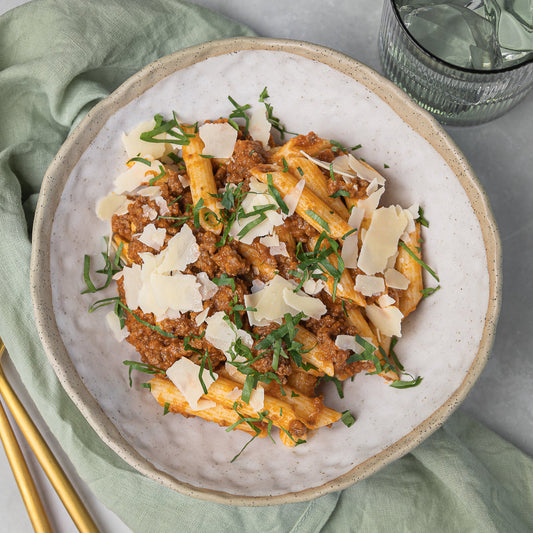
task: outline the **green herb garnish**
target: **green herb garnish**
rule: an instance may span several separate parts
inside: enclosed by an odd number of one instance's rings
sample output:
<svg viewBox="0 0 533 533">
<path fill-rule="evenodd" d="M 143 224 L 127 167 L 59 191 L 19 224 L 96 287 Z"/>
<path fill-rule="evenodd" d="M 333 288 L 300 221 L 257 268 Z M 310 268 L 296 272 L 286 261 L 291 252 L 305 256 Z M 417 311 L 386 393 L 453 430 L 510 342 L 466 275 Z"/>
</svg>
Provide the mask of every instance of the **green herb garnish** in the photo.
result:
<svg viewBox="0 0 533 533">
<path fill-rule="evenodd" d="M 331 233 L 331 231 L 328 222 L 321 217 L 312 210 L 308 208 L 305 212 L 308 216 L 320 225 L 323 229 L 329 233 Z"/>
<path fill-rule="evenodd" d="M 155 374 L 160 374 L 164 375 L 166 374 L 165 370 L 152 365 L 136 361 L 125 360 L 123 363 L 124 365 L 129 366 L 129 384 L 132 388 L 132 371 L 135 370 L 145 373 L 154 375 Z M 142 384 L 145 386 L 150 384 Z"/>
<path fill-rule="evenodd" d="M 399 244 L 412 258 L 414 260 L 419 264 L 433 277 L 439 282 L 440 282 L 440 280 L 436 273 L 423 261 L 419 258 L 417 256 L 403 241 L 400 241 Z"/>
<path fill-rule="evenodd" d="M 355 419 L 348 409 L 347 410 L 343 412 L 342 411 L 341 420 L 347 427 L 351 427 L 355 422 Z"/>
</svg>

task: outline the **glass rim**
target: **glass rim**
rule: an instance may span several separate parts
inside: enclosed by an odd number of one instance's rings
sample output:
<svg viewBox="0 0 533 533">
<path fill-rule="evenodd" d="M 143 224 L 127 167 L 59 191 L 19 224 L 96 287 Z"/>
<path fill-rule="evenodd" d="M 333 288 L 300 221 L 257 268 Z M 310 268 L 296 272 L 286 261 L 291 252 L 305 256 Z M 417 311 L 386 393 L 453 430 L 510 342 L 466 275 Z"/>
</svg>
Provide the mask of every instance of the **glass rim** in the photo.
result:
<svg viewBox="0 0 533 533">
<path fill-rule="evenodd" d="M 395 0 L 387 0 L 392 6 L 392 10 L 399 24 L 412 43 L 424 53 L 432 59 L 450 69 L 466 73 L 475 74 L 486 75 L 509 72 L 523 67 L 533 62 L 533 56 L 521 63 L 506 67 L 497 69 L 483 69 L 481 70 L 468 68 L 455 65 L 444 60 L 435 55 L 419 43 L 410 32 L 400 16 Z"/>
</svg>

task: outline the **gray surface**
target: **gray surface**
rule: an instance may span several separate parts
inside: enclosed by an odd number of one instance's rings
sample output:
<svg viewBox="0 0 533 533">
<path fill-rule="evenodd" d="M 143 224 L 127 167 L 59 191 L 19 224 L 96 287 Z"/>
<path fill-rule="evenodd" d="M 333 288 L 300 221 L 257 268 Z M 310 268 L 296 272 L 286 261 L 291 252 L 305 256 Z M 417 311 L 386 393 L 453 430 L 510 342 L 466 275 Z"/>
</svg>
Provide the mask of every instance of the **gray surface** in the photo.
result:
<svg viewBox="0 0 533 533">
<path fill-rule="evenodd" d="M 464 152 L 488 193 L 501 233 L 504 257 L 503 305 L 492 356 L 485 370 L 461 408 L 528 453 L 533 456 L 533 359 L 528 335 L 533 328 L 533 307 L 528 300 L 533 294 L 533 283 L 530 276 L 533 257 L 533 97 L 531 93 L 528 98 L 505 116 L 485 125 L 467 128 L 447 128 L 449 133 Z M 377 39 L 382 2 L 374 0 L 293 0 L 289 2 L 278 0 L 267 2 L 256 0 L 195 0 L 197 4 L 211 8 L 250 26 L 261 36 L 306 40 L 336 49 L 351 56 L 381 72 L 377 50 Z M 3 529 L 23 532 L 31 529 L 4 456 L 0 453 L 0 513 Z M 89 507 L 98 519 L 103 531 L 117 533 L 129 530 L 90 495 L 82 481 L 74 477 L 75 486 L 83 493 Z M 57 532 L 76 531 L 50 487 L 40 476 L 37 483 L 45 495 Z M 0 14 L 22 3 L 26 0 L 0 0 Z M 15 388 L 25 403 L 29 403 L 20 384 Z M 51 435 L 45 434 L 57 454 L 61 454 Z M 62 456 L 62 461 L 74 476 L 67 459 Z M 457 313 L 462 309 L 458 300 Z"/>
</svg>

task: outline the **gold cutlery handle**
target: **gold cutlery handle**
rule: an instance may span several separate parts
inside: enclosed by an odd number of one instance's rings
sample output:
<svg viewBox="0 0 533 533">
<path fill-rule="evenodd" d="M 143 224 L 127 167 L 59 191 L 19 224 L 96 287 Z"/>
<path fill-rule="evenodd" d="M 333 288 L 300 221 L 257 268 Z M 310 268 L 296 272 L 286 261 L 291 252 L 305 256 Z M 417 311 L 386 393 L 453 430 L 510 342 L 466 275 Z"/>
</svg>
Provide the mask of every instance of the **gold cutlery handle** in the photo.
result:
<svg viewBox="0 0 533 533">
<path fill-rule="evenodd" d="M 33 527 L 36 533 L 53 533 L 52 529 L 25 460 L 1 403 L 0 404 L 0 436 L 9 462 Z"/>
<path fill-rule="evenodd" d="M 98 529 L 81 500 L 34 424 L 12 389 L 0 368 L 0 393 L 4 399 L 5 403 L 49 479 L 80 533 L 99 533 Z M 0 343 L 0 358 L 4 349 L 4 345 Z"/>
</svg>

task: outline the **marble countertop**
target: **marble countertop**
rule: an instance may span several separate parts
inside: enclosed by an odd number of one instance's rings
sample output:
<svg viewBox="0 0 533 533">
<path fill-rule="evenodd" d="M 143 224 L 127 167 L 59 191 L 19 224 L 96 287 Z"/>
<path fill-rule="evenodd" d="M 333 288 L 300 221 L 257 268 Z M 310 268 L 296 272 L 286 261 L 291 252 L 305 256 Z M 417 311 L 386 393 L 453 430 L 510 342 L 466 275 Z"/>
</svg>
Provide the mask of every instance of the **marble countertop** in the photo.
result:
<svg viewBox="0 0 533 533">
<path fill-rule="evenodd" d="M 533 260 L 533 192 L 533 91 L 526 99 L 504 116 L 484 125 L 465 128 L 445 127 L 470 162 L 487 193 L 499 228 L 503 247 L 503 296 L 501 313 L 491 357 L 482 375 L 460 408 L 527 453 L 533 456 L 533 362 L 528 334 L 533 322 L 533 307 L 527 299 L 533 294 L 531 273 Z M 381 72 L 377 47 L 382 1 L 370 0 L 312 0 L 293 0 L 289 3 L 276 0 L 268 3 L 257 0 L 192 0 L 197 4 L 210 8 L 249 26 L 261 36 L 285 38 L 309 41 L 336 49 Z M 5 456 L 0 452 L 0 514 L 5 531 L 28 532 L 32 529 Z M 129 530 L 116 516 L 105 508 L 88 490 L 41 421 L 39 427 L 81 494 L 103 532 L 121 533 Z M 33 457 L 28 453 L 31 469 L 34 473 L 55 530 L 62 532 L 76 532 L 75 528 Z M 37 421 L 38 416 L 8 362 L 6 371 L 17 393 Z M 0 14 L 22 4 L 28 0 L 1 0 Z"/>
</svg>

